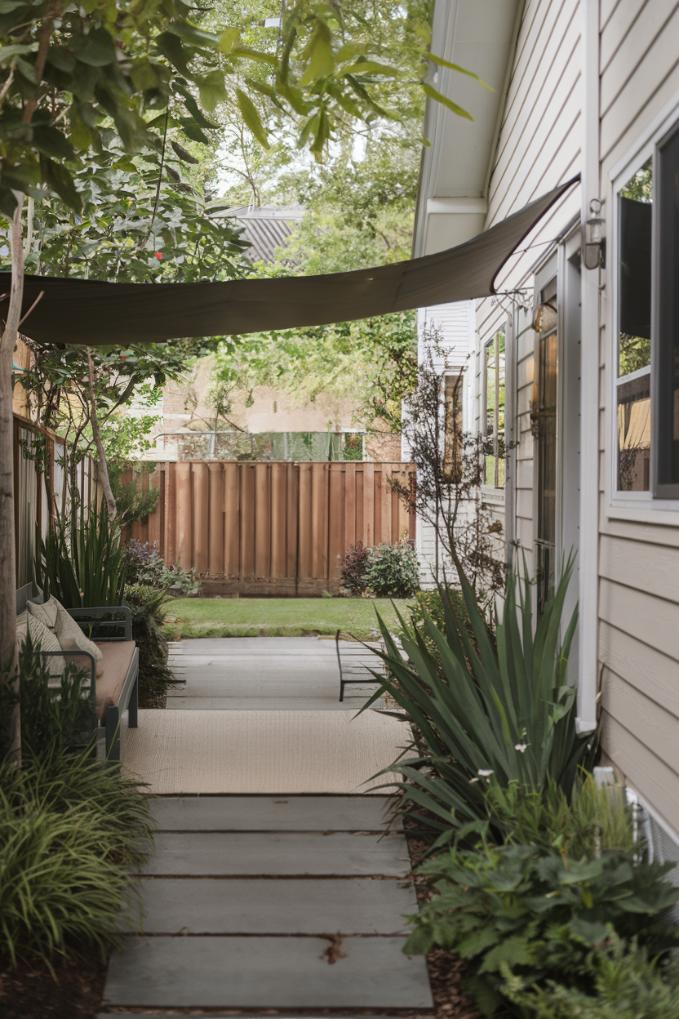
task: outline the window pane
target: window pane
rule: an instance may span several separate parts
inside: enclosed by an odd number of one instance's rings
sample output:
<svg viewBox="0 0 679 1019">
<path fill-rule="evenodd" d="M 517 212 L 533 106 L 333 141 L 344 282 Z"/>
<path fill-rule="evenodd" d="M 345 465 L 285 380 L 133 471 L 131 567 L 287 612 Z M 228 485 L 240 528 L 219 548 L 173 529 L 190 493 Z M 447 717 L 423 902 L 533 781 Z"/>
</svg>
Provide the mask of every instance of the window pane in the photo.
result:
<svg viewBox="0 0 679 1019">
<path fill-rule="evenodd" d="M 638 378 L 618 385 L 617 416 L 618 448 L 618 488 L 622 491 L 648 491 L 650 480 L 650 455 L 651 433 L 650 400 L 650 372 Z"/>
<path fill-rule="evenodd" d="M 445 410 L 444 433 L 444 469 L 449 478 L 454 481 L 459 480 L 461 463 L 463 432 L 462 407 L 463 375 L 446 376 L 444 394 Z"/>
<path fill-rule="evenodd" d="M 619 339 L 618 376 L 624 376 L 650 365 L 651 353 L 651 270 L 653 182 L 652 164 L 650 160 L 633 175 L 619 192 L 620 248 L 619 277 Z"/>
<path fill-rule="evenodd" d="M 679 282 L 677 275 L 679 268 L 679 129 L 659 149 L 659 250 L 658 353 L 657 376 L 658 411 L 658 440 L 657 481 L 660 486 L 679 485 Z"/>
</svg>

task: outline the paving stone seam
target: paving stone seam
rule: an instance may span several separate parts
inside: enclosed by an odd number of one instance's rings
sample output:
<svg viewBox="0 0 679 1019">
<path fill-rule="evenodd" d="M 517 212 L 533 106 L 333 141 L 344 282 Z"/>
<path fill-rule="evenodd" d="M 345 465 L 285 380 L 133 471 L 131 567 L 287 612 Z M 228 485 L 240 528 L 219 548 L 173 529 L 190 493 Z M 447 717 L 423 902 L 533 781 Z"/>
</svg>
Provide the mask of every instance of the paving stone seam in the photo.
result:
<svg viewBox="0 0 679 1019">
<path fill-rule="evenodd" d="M 407 874 L 397 875 L 387 875 L 379 873 L 341 874 L 319 874 L 306 872 L 291 874 L 278 874 L 269 872 L 260 874 L 221 873 L 216 874 L 204 873 L 174 873 L 170 874 L 137 872 L 133 872 L 132 877 L 147 880 L 154 880 L 158 879 L 169 880 L 174 879 L 189 880 L 265 880 L 269 879 L 278 881 L 293 880 L 345 880 L 349 881 L 360 879 L 382 881 L 392 881 L 409 883 L 409 878 Z"/>
</svg>

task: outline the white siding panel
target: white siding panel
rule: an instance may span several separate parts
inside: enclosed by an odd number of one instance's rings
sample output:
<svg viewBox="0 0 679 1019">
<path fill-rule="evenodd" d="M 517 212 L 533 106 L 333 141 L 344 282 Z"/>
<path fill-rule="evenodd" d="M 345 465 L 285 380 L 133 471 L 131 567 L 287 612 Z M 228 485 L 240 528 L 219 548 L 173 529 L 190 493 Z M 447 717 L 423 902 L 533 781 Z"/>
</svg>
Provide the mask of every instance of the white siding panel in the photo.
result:
<svg viewBox="0 0 679 1019">
<path fill-rule="evenodd" d="M 676 604 L 649 595 L 643 592 L 602 579 L 600 585 L 600 618 L 655 648 L 667 656 L 679 661 L 679 610 Z"/>
<path fill-rule="evenodd" d="M 679 742 L 676 738 L 676 717 L 670 715 L 659 705 L 647 697 L 632 685 L 628 683 L 609 671 L 603 678 L 603 707 L 606 712 L 628 730 L 634 733 L 637 739 L 655 755 L 661 758 L 670 769 L 679 775 Z"/>
<path fill-rule="evenodd" d="M 679 830 L 679 799 L 677 792 L 679 785 L 679 776 L 659 757 L 641 743 L 634 734 L 606 712 L 603 713 L 603 729 L 605 750 L 607 755 L 640 793 L 650 802 L 671 828 Z"/>
<path fill-rule="evenodd" d="M 600 572 L 601 576 L 629 587 L 638 589 L 668 600 L 679 603 L 679 549 L 670 549 L 635 541 L 625 540 L 604 535 L 600 544 Z M 679 625 L 679 604 L 676 611 Z"/>
<path fill-rule="evenodd" d="M 679 666 L 677 662 L 635 639 L 627 633 L 616 629 L 605 623 L 600 624 L 600 658 L 614 673 L 639 690 L 640 693 L 652 700 L 666 710 L 671 717 L 664 721 L 676 741 L 676 729 L 679 718 Z"/>
</svg>

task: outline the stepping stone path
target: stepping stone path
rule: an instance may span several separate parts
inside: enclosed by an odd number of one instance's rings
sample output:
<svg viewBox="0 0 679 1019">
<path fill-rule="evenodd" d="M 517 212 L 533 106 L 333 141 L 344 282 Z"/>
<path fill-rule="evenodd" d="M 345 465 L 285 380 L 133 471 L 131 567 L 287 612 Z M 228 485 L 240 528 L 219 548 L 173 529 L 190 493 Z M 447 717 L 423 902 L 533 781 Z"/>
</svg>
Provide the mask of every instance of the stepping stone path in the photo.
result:
<svg viewBox="0 0 679 1019">
<path fill-rule="evenodd" d="M 414 890 L 408 878 L 409 862 L 404 833 L 398 828 L 386 832 L 384 796 L 243 796 L 154 797 L 153 812 L 158 831 L 154 852 L 138 881 L 143 915 L 126 934 L 123 946 L 111 957 L 100 1019 L 111 1019 L 105 1009 L 159 1019 L 171 1009 L 209 1010 L 210 1019 L 220 1019 L 219 1009 L 232 1016 L 244 1009 L 254 1019 L 256 1011 L 285 1010 L 289 1018 L 298 1009 L 333 1016 L 370 1010 L 372 1019 L 396 1010 L 428 1016 L 433 1007 L 425 959 L 403 955 L 404 916 L 417 910 Z"/>
</svg>

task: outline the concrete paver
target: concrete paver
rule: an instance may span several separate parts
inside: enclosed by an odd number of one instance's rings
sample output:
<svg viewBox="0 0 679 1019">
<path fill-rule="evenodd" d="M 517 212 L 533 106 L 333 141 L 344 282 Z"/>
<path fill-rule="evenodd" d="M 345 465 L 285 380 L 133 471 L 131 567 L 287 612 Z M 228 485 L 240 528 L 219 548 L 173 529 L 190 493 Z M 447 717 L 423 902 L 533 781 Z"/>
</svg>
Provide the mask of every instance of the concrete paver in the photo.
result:
<svg viewBox="0 0 679 1019">
<path fill-rule="evenodd" d="M 421 957 L 409 958 L 402 953 L 402 938 L 382 937 L 345 938 L 335 941 L 313 937 L 132 937 L 111 960 L 106 990 L 106 1003 L 129 1007 L 234 1008 L 430 1008 L 431 998 L 425 961 Z"/>
</svg>

